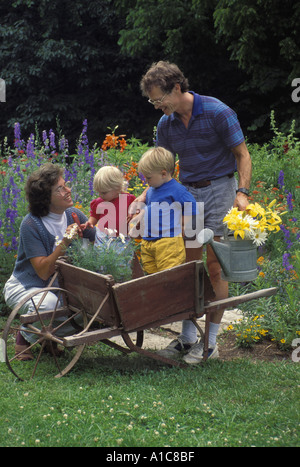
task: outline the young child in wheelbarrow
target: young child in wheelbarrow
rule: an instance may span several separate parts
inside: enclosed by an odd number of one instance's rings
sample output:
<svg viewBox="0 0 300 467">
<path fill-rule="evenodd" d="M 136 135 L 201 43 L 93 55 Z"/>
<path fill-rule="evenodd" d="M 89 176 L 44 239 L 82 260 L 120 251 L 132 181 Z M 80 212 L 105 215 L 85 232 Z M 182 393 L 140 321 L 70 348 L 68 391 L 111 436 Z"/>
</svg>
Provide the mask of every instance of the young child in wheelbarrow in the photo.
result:
<svg viewBox="0 0 300 467">
<path fill-rule="evenodd" d="M 154 147 L 144 153 L 138 165 L 138 171 L 143 174 L 149 186 L 146 196 L 146 202 L 137 218 L 140 222 L 139 230 L 142 236 L 141 249 L 141 255 L 142 267 L 147 274 L 155 273 L 183 264 L 186 260 L 186 254 L 184 236 L 187 232 L 185 227 L 190 226 L 192 220 L 198 213 L 197 203 L 187 189 L 173 178 L 175 167 L 175 160 L 171 152 L 161 147 Z M 195 327 L 190 320 L 183 320 L 182 325 L 182 331 L 179 337 L 170 343 L 167 348 L 158 352 L 161 356 L 170 357 L 179 356 L 190 349 L 198 341 L 194 331 Z M 135 236 L 133 229 L 128 234 Z"/>
<path fill-rule="evenodd" d="M 96 172 L 93 182 L 94 190 L 99 193 L 99 197 L 92 200 L 90 204 L 90 216 L 87 222 L 81 226 L 84 230 L 91 227 L 97 226 L 95 240 L 95 246 L 102 246 L 110 239 L 116 238 L 120 236 L 122 238 L 122 242 L 114 244 L 122 247 L 122 243 L 126 246 L 128 242 L 128 209 L 131 203 L 135 200 L 135 196 L 127 192 L 127 183 L 124 178 L 123 174 L 116 166 L 103 166 Z"/>
</svg>

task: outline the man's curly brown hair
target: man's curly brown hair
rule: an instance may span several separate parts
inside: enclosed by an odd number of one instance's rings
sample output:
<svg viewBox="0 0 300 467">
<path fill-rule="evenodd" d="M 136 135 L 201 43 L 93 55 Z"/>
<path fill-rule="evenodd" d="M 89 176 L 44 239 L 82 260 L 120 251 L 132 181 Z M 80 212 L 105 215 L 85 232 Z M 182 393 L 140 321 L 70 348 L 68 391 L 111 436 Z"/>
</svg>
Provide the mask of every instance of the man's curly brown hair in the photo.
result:
<svg viewBox="0 0 300 467">
<path fill-rule="evenodd" d="M 146 73 L 142 78 L 140 85 L 141 91 L 144 96 L 148 96 L 149 92 L 151 92 L 152 87 L 155 86 L 159 87 L 162 91 L 166 93 L 170 93 L 173 89 L 176 83 L 180 84 L 181 92 L 186 92 L 189 90 L 189 86 L 188 79 L 184 75 L 177 65 L 166 61 L 160 61 L 156 63 L 153 63 Z"/>
<path fill-rule="evenodd" d="M 60 177 L 63 177 L 64 171 L 60 166 L 50 163 L 46 163 L 28 177 L 25 188 L 26 198 L 29 203 L 29 211 L 34 215 L 38 217 L 42 217 L 49 214 L 51 200 L 52 188 L 58 181 Z"/>
</svg>

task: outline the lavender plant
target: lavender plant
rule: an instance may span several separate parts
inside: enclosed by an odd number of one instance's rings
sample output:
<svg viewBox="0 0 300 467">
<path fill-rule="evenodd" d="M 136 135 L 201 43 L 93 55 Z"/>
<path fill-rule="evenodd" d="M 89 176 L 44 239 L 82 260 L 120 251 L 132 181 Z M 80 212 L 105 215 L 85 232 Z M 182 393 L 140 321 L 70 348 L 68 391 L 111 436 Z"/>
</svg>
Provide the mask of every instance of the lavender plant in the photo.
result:
<svg viewBox="0 0 300 467">
<path fill-rule="evenodd" d="M 128 241 L 121 235 L 118 237 L 104 237 L 103 242 L 100 244 L 95 245 L 89 244 L 83 247 L 81 240 L 73 241 L 67 252 L 67 256 L 70 262 L 75 266 L 95 272 L 105 275 L 112 275 L 116 282 L 124 282 L 130 280 L 132 277 L 132 263 L 134 254 L 136 247 L 134 241 Z"/>
</svg>

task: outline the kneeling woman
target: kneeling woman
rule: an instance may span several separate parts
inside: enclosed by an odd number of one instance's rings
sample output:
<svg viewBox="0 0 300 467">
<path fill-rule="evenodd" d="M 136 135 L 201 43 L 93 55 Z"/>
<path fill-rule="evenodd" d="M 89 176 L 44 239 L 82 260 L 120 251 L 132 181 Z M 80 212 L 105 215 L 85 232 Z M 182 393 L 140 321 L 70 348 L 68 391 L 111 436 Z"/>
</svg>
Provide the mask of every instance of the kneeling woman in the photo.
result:
<svg viewBox="0 0 300 467">
<path fill-rule="evenodd" d="M 84 224 L 87 220 L 86 216 L 79 210 L 72 207 L 73 203 L 71 195 L 71 189 L 63 178 L 64 173 L 62 168 L 57 165 L 46 163 L 28 177 L 26 185 L 26 195 L 29 205 L 29 212 L 22 221 L 20 228 L 18 253 L 13 273 L 4 286 L 4 297 L 8 306 L 14 308 L 24 298 L 31 293 L 37 291 L 42 288 L 47 287 L 55 271 L 55 262 L 60 256 L 64 255 L 67 248 L 78 235 L 78 227 L 71 216 L 73 212 L 78 215 L 80 223 Z M 35 342 L 35 335 L 23 329 L 17 333 L 16 344 L 16 354 L 20 354 L 17 358 L 24 361 L 33 358 L 28 344 Z M 38 311 L 45 311 L 53 309 L 57 301 L 57 296 L 49 292 Z M 95 229 L 88 229 L 83 232 L 83 236 L 94 242 Z M 27 305 L 27 309 L 21 311 L 30 313 L 35 311 L 34 304 Z M 38 293 L 36 300 L 40 298 Z"/>
</svg>

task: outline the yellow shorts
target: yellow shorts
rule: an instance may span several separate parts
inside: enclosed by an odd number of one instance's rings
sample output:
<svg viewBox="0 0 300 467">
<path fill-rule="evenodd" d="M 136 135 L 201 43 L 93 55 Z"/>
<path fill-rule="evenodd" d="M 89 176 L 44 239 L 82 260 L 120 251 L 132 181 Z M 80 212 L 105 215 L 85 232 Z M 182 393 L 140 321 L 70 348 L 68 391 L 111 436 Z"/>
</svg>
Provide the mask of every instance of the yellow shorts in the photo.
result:
<svg viewBox="0 0 300 467">
<path fill-rule="evenodd" d="M 184 263 L 186 259 L 186 253 L 183 237 L 174 237 L 172 238 L 164 238 L 154 241 L 141 240 L 141 255 L 142 267 L 147 274 L 150 274 L 168 269 L 172 267 L 177 266 Z"/>
</svg>

